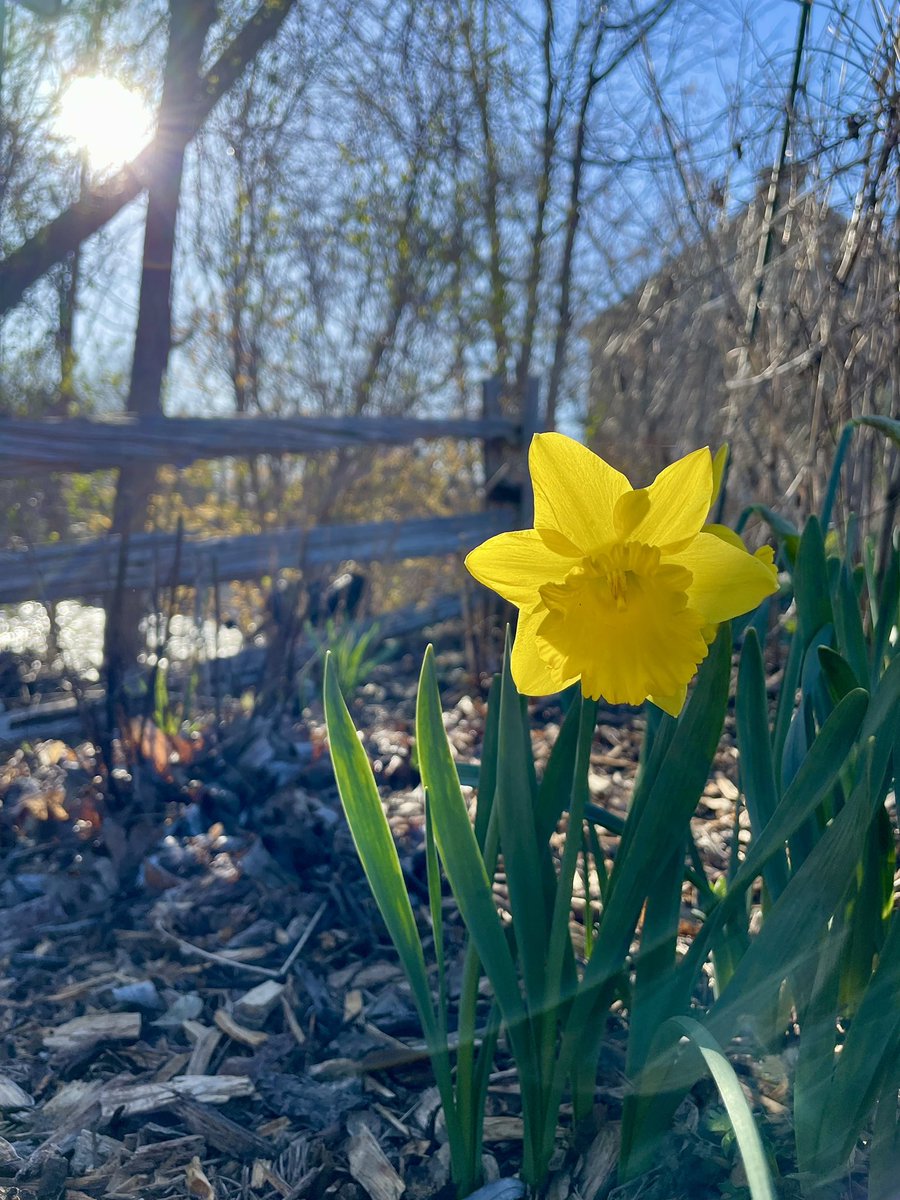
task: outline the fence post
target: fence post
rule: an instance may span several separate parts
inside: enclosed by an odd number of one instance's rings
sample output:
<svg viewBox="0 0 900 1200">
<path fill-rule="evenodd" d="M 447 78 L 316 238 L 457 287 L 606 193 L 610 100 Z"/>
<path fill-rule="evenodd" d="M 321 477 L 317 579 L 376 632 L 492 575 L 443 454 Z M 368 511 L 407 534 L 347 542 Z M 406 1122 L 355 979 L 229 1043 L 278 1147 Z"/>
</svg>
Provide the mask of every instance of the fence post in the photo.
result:
<svg viewBox="0 0 900 1200">
<path fill-rule="evenodd" d="M 522 404 L 520 442 L 520 449 L 522 488 L 520 512 L 523 527 L 531 527 L 534 519 L 534 497 L 528 465 L 529 450 L 533 436 L 541 431 L 542 425 L 540 407 L 540 381 L 538 377 L 529 375 L 527 379 Z"/>
<path fill-rule="evenodd" d="M 539 379 L 533 375 L 528 377 L 518 413 L 510 412 L 512 405 L 502 377 L 496 376 L 482 381 L 483 416 L 486 420 L 513 415 L 518 417 L 519 432 L 514 442 L 501 438 L 485 438 L 484 445 L 485 504 L 487 508 L 514 505 L 519 509 L 519 524 L 525 528 L 533 522 L 533 496 L 528 469 L 528 452 L 533 434 L 540 430 Z"/>
</svg>

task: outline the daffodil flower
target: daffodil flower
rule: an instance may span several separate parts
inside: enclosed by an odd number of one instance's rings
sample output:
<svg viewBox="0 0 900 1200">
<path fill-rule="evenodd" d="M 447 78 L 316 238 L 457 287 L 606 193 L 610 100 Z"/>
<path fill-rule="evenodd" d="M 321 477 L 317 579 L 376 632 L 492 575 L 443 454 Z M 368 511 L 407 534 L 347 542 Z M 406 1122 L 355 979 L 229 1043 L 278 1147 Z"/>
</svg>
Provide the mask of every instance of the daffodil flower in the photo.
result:
<svg viewBox="0 0 900 1200">
<path fill-rule="evenodd" d="M 467 555 L 466 566 L 475 577 L 520 609 L 511 665 L 515 685 L 524 695 L 544 695 L 559 691 L 580 679 L 584 696 L 639 706 L 647 698 L 674 716 L 682 709 L 688 684 L 705 657 L 718 623 L 749 611 L 778 587 L 770 548 L 751 555 L 733 531 L 706 523 L 721 473 L 721 455 L 716 456 L 716 472 L 708 448 L 699 449 L 664 469 L 648 488 L 633 489 L 627 478 L 585 447 L 558 433 L 535 435 L 528 455 L 534 494 L 535 528 L 494 536 Z"/>
</svg>

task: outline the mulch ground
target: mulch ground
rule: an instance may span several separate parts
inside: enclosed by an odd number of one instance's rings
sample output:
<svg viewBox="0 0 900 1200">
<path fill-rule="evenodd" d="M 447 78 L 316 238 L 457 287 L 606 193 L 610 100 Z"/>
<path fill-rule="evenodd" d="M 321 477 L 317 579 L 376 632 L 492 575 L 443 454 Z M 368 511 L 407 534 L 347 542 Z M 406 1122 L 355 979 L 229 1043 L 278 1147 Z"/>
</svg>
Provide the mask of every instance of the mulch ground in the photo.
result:
<svg viewBox="0 0 900 1200">
<path fill-rule="evenodd" d="M 339 806 L 320 718 L 253 714 L 234 715 L 221 732 L 169 738 L 147 721 L 132 729 L 110 782 L 99 775 L 93 746 L 51 738 L 0 755 L 0 1194 L 8 1200 L 161 1200 L 186 1194 L 199 1200 L 393 1200 L 452 1195 L 438 1103 L 408 989 L 365 885 Z M 552 1196 L 674 1198 L 746 1197 L 742 1170 L 715 1095 L 701 1087 L 684 1103 L 656 1169 L 628 1188 L 615 1190 L 616 1132 L 624 1090 L 624 1015 L 613 1013 L 601 1063 L 597 1138 L 573 1153 L 563 1127 Z M 416 662 L 384 668 L 353 707 L 382 790 L 422 929 L 427 929 L 421 798 L 411 758 Z M 641 724 L 626 711 L 602 714 L 590 780 L 595 801 L 624 814 L 635 771 Z M 501 1048 L 490 1087 L 485 1160 L 487 1179 L 508 1179 L 517 1169 L 521 1134 L 516 1078 Z M 724 746 L 694 824 L 699 847 L 711 875 L 726 870 L 734 826 L 735 752 Z M 442 656 L 448 734 L 461 761 L 478 760 L 484 699 L 453 654 Z M 786 1139 L 786 1076 L 781 1060 L 749 1061 L 745 1077 L 775 1153 Z M 545 760 L 561 717 L 552 706 L 535 711 L 535 754 Z M 448 945 L 452 954 L 462 933 L 448 904 Z M 688 940 L 695 924 L 686 892 L 682 933 Z M 865 1195 L 850 1178 L 844 1195 Z"/>
</svg>

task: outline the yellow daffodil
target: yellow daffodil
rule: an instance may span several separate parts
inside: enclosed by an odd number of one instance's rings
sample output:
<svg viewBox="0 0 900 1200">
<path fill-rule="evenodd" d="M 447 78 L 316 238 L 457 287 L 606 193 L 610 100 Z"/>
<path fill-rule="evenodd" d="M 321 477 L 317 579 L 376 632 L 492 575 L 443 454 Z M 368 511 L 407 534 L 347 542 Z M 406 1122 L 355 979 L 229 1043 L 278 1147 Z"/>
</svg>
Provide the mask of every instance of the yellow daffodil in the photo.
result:
<svg viewBox="0 0 900 1200">
<path fill-rule="evenodd" d="M 697 450 L 663 470 L 648 488 L 633 489 L 627 478 L 585 447 L 558 433 L 535 435 L 528 455 L 535 500 L 535 528 L 495 536 L 468 554 L 465 564 L 474 576 L 520 609 L 512 657 L 512 675 L 521 694 L 541 695 L 559 691 L 580 679 L 584 696 L 637 706 L 648 698 L 674 716 L 681 710 L 688 684 L 706 654 L 718 623 L 750 610 L 778 587 L 770 549 L 753 556 L 733 531 L 706 524 L 714 493 L 714 462 L 707 448 Z"/>
</svg>

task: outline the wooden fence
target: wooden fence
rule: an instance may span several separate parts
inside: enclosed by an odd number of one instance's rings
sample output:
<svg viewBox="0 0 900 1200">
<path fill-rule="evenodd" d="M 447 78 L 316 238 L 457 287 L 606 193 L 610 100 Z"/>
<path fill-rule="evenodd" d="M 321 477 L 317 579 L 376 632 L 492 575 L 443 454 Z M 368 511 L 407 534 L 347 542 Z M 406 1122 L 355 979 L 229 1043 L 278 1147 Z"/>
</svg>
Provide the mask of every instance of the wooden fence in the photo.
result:
<svg viewBox="0 0 900 1200">
<path fill-rule="evenodd" d="M 244 417 L 166 418 L 143 420 L 125 416 L 102 419 L 60 419 L 24 420 L 0 418 L 0 478 L 30 476 L 36 471 L 88 472 L 150 462 L 183 467 L 202 459 L 251 456 L 261 454 L 304 454 L 363 445 L 398 445 L 442 438 L 517 442 L 521 426 L 511 420 L 498 416 L 475 419 L 420 419 L 400 417 L 366 418 L 295 417 L 291 418 Z"/>
<path fill-rule="evenodd" d="M 350 559 L 360 562 L 397 560 L 465 552 L 486 538 L 513 527 L 529 515 L 523 452 L 537 424 L 537 380 L 531 380 L 520 421 L 502 415 L 499 380 L 484 383 L 484 413 L 480 419 L 347 418 L 301 417 L 162 418 L 144 422 L 131 418 L 21 420 L 0 418 L 0 478 L 21 478 L 44 472 L 87 472 L 149 462 L 182 467 L 201 459 L 277 454 L 307 454 L 354 446 L 395 445 L 438 439 L 478 439 L 484 443 L 486 505 L 483 511 L 423 519 L 285 529 L 231 537 L 177 539 L 174 533 L 146 533 L 133 536 L 123 549 L 118 535 L 50 545 L 24 546 L 0 552 L 0 604 L 32 599 L 47 602 L 64 599 L 105 600 L 119 587 L 142 589 L 257 579 L 287 568 L 316 569 Z M 513 477 L 522 488 L 523 502 L 510 504 L 511 489 L 495 489 L 505 500 L 491 502 L 495 485 Z"/>
</svg>

